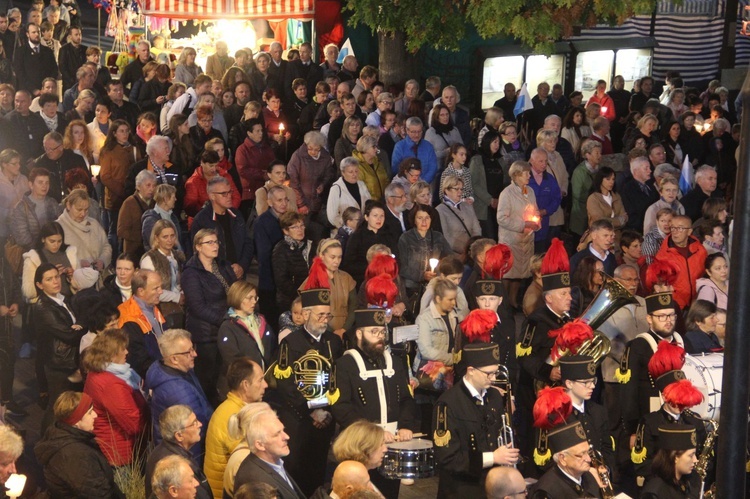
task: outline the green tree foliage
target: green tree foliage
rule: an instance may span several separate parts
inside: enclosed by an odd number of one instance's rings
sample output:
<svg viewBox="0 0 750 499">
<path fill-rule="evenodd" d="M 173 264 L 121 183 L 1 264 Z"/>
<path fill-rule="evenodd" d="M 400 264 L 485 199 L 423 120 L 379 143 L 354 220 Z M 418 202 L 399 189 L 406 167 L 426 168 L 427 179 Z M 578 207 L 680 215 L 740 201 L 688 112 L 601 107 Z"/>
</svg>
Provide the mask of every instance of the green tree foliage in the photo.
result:
<svg viewBox="0 0 750 499">
<path fill-rule="evenodd" d="M 598 24 L 619 24 L 636 14 L 647 14 L 653 11 L 657 0 L 345 0 L 346 9 L 352 12 L 351 21 L 353 25 L 364 24 L 376 32 L 387 34 L 400 31 L 406 34 L 406 50 L 416 52 L 420 47 L 429 46 L 439 49 L 457 50 L 460 40 L 464 37 L 467 24 L 473 25 L 479 34 L 486 39 L 501 36 L 511 36 L 540 53 L 551 53 L 553 42 L 572 35 L 575 27 L 588 27 Z"/>
</svg>

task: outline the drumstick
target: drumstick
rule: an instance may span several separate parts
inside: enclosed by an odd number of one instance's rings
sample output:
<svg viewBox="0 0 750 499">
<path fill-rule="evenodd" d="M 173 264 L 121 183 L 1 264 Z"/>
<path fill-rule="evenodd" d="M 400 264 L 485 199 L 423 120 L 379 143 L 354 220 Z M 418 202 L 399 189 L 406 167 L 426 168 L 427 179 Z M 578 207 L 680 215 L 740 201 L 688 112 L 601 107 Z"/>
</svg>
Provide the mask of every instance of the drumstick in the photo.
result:
<svg viewBox="0 0 750 499">
<path fill-rule="evenodd" d="M 418 438 L 425 437 L 428 436 L 424 433 L 413 433 L 412 438 Z M 395 441 L 400 441 L 400 439 L 398 435 L 395 436 Z"/>
</svg>

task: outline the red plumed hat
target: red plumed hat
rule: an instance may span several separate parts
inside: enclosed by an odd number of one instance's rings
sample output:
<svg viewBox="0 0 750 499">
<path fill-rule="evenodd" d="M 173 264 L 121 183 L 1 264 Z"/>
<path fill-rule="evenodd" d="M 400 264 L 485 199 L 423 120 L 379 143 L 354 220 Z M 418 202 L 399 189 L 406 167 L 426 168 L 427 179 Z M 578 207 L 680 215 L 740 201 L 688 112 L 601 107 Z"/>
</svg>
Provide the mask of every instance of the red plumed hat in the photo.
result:
<svg viewBox="0 0 750 499">
<path fill-rule="evenodd" d="M 326 288 L 330 289 L 330 284 L 327 271 L 325 265 L 320 257 L 315 257 L 309 271 L 309 275 L 304 287 L 305 290 Z"/>
<path fill-rule="evenodd" d="M 538 396 L 533 408 L 534 426 L 541 429 L 551 429 L 565 423 L 572 412 L 572 402 L 569 395 L 565 391 L 564 387 L 546 387 L 539 392 Z"/>
<path fill-rule="evenodd" d="M 491 337 L 490 333 L 499 320 L 496 312 L 492 310 L 484 310 L 476 309 L 471 311 L 461 323 L 461 330 L 468 339 L 469 343 L 473 343 L 480 342 L 487 343 L 491 342 Z"/>
<path fill-rule="evenodd" d="M 649 373 L 654 380 L 668 372 L 681 370 L 685 361 L 685 350 L 681 347 L 668 341 L 661 341 L 658 345 L 656 352 L 652 356 L 648 363 L 648 369 Z"/>
<path fill-rule="evenodd" d="M 394 257 L 388 254 L 381 253 L 374 256 L 370 263 L 368 264 L 365 275 L 365 280 L 370 279 L 381 274 L 387 274 L 391 276 L 391 278 L 396 278 L 399 273 L 398 263 Z"/>
<path fill-rule="evenodd" d="M 368 280 L 365 286 L 367 302 L 368 305 L 375 305 L 379 307 L 392 307 L 398 294 L 398 289 L 391 276 L 387 273 L 383 273 Z"/>
<path fill-rule="evenodd" d="M 561 357 L 564 353 L 569 352 L 575 356 L 582 344 L 587 340 L 593 339 L 594 335 L 593 329 L 586 323 L 576 319 L 576 320 L 567 323 L 560 328 L 549 332 L 548 336 L 555 339 L 555 343 L 551 351 L 551 357 L 554 362 Z"/>
<path fill-rule="evenodd" d="M 485 259 L 483 267 L 483 273 L 485 278 L 492 278 L 496 280 L 501 280 L 506 273 L 511 270 L 514 260 L 510 247 L 504 244 L 497 244 L 488 249 L 485 254 Z"/>
<path fill-rule="evenodd" d="M 664 400 L 671 405 L 675 406 L 681 410 L 699 405 L 703 401 L 704 397 L 702 393 L 687 378 L 673 383 L 665 387 L 662 393 Z"/>
<path fill-rule="evenodd" d="M 679 270 L 671 261 L 660 259 L 656 259 L 647 267 L 645 278 L 645 283 L 647 290 L 653 292 L 654 286 L 657 284 L 673 285 L 676 281 Z"/>
<path fill-rule="evenodd" d="M 561 240 L 557 238 L 554 238 L 549 249 L 546 253 L 542 261 L 541 269 L 542 279 L 542 284 L 544 291 L 548 291 L 570 287 L 570 272 L 569 274 L 570 265 L 568 255 Z"/>
</svg>

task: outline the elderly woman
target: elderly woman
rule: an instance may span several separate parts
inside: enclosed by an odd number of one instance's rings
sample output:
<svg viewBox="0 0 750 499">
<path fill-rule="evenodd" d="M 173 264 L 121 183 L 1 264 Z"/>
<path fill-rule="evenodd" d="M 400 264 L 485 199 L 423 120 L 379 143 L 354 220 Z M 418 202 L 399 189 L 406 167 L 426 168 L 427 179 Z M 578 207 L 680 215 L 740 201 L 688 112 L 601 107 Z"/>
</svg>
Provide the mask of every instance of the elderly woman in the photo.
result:
<svg viewBox="0 0 750 499">
<path fill-rule="evenodd" d="M 582 146 L 581 151 L 584 161 L 577 166 L 573 172 L 571 179 L 570 190 L 572 194 L 569 227 L 570 231 L 577 235 L 583 235 L 588 225 L 588 218 L 586 208 L 587 201 L 590 194 L 594 175 L 598 169 L 601 158 L 602 146 L 600 142 L 593 140 L 586 140 Z"/>
<path fill-rule="evenodd" d="M 334 173 L 331 167 L 332 160 L 331 156 L 324 148 L 326 141 L 325 137 L 319 132 L 312 131 L 305 134 L 304 143 L 298 150 L 293 153 L 288 165 L 288 171 L 290 179 L 290 186 L 296 193 L 298 211 L 304 215 L 317 215 L 323 207 L 321 195 L 333 179 Z"/>
<path fill-rule="evenodd" d="M 663 208 L 669 208 L 677 215 L 685 215 L 685 209 L 677 198 L 679 191 L 679 184 L 678 180 L 671 176 L 665 176 L 658 183 L 657 188 L 660 195 L 660 199 L 650 206 L 648 208 L 645 213 L 643 226 L 644 234 L 648 234 L 656 225 L 656 214 Z"/>
<path fill-rule="evenodd" d="M 54 402 L 54 423 L 34 449 L 38 462 L 43 466 L 45 479 L 50 497 L 126 498 L 115 483 L 113 470 L 95 440 L 94 426 L 98 415 L 94 408 L 94 402 L 88 394 L 69 391 L 65 391 Z"/>
<path fill-rule="evenodd" d="M 33 310 L 35 327 L 38 333 L 38 356 L 46 360 L 44 366 L 50 400 L 54 400 L 70 386 L 69 376 L 77 370 L 78 364 L 79 343 L 85 331 L 77 321 L 61 292 L 62 284 L 60 272 L 53 263 L 43 263 L 35 270 L 34 281 L 38 298 Z M 42 430 L 46 429 L 52 421 L 52 408 L 48 407 L 42 422 Z"/>
<path fill-rule="evenodd" d="M 8 236 L 9 228 L 7 221 L 11 211 L 29 190 L 29 182 L 26 176 L 21 173 L 21 155 L 13 149 L 5 149 L 0 154 L 0 222 L 0 240 L 4 240 Z"/>
<path fill-rule="evenodd" d="M 519 307 L 518 297 L 521 281 L 531 276 L 530 269 L 530 260 L 534 253 L 534 234 L 541 226 L 534 191 L 528 187 L 531 174 L 531 168 L 528 162 L 522 161 L 516 161 L 511 167 L 509 171 L 512 182 L 500 195 L 498 200 L 497 219 L 499 228 L 498 235 L 498 242 L 509 246 L 513 255 L 513 267 L 504 275 L 503 282 L 505 289 L 505 294 L 514 309 Z"/>
<path fill-rule="evenodd" d="M 78 267 L 93 267 L 100 272 L 111 263 L 112 249 L 107 240 L 107 236 L 98 221 L 94 220 L 87 216 L 89 205 L 89 197 L 86 191 L 82 189 L 75 189 L 64 200 L 65 209 L 57 220 L 63 228 L 65 235 L 65 243 L 77 248 Z"/>
<path fill-rule="evenodd" d="M 185 256 L 182 251 L 177 249 L 177 228 L 171 220 L 159 219 L 153 226 L 150 237 L 150 250 L 143 255 L 140 264 L 141 269 L 156 271 L 160 276 L 162 284 L 161 289 L 159 308 L 167 323 L 164 329 L 177 328 L 183 328 L 184 316 L 182 305 L 185 299 L 180 284 L 181 271 L 185 263 Z"/>
<path fill-rule="evenodd" d="M 272 258 L 273 275 L 276 286 L 276 300 L 280 310 L 288 310 L 292 302 L 297 295 L 297 290 L 302 283 L 307 278 L 310 266 L 315 255 L 312 241 L 306 239 L 304 217 L 299 213 L 287 211 L 278 218 L 284 237 L 273 249 Z"/>
<path fill-rule="evenodd" d="M 378 151 L 377 139 L 370 136 L 363 136 L 357 141 L 356 150 L 351 154 L 359 163 L 359 177 L 366 185 L 372 199 L 379 200 L 383 199 L 385 189 L 389 182 L 388 168 L 378 158 L 379 149 Z"/>
<path fill-rule="evenodd" d="M 220 389 L 226 392 L 226 374 L 230 365 L 235 360 L 241 358 L 249 358 L 258 364 L 265 371 L 276 358 L 276 336 L 263 315 L 258 313 L 256 309 L 259 300 L 256 286 L 248 281 L 242 280 L 232 284 L 227 295 L 228 311 L 219 329 L 218 335 L 219 339 L 218 344 L 222 363 Z"/>
<path fill-rule="evenodd" d="M 435 208 L 439 215 L 444 236 L 454 252 L 462 258 L 465 258 L 468 248 L 468 244 L 471 238 L 481 235 L 481 228 L 473 207 L 462 200 L 463 182 L 459 177 L 449 176 L 443 182 L 442 202 Z"/>
<path fill-rule="evenodd" d="M 461 135 L 458 129 L 453 123 L 450 110 L 443 104 L 437 104 L 433 109 L 431 113 L 430 126 L 425 134 L 425 140 L 430 143 L 435 151 L 437 158 L 438 165 L 443 165 L 450 149 L 454 144 L 463 144 Z"/>
<path fill-rule="evenodd" d="M 142 237 L 145 251 L 152 249 L 151 242 L 152 231 L 156 222 L 160 220 L 164 220 L 172 222 L 176 230 L 176 239 L 174 247 L 180 251 L 182 248 L 182 239 L 181 226 L 178 216 L 174 213 L 174 209 L 176 202 L 176 187 L 166 184 L 162 184 L 155 187 L 153 199 L 155 204 L 151 209 L 145 211 L 141 217 L 142 229 Z"/>
<path fill-rule="evenodd" d="M 147 403 L 141 391 L 141 378 L 126 361 L 128 341 L 127 334 L 119 329 L 109 329 L 98 334 L 84 356 L 82 363 L 87 375 L 84 390 L 92 399 L 96 413 L 101 416 L 94 423 L 94 432 L 98 444 L 110 464 L 115 467 L 130 464 L 144 449 L 138 449 L 150 419 Z"/>
<path fill-rule="evenodd" d="M 190 333 L 200 360 L 196 360 L 195 371 L 207 396 L 212 401 L 216 400 L 216 379 L 220 362 L 217 343 L 218 331 L 227 311 L 226 294 L 236 277 L 230 263 L 219 259 L 219 241 L 216 231 L 212 229 L 200 229 L 193 238 L 194 254 L 186 263 L 183 270 L 181 283 L 185 298 L 186 328 Z"/>
<path fill-rule="evenodd" d="M 184 83 L 187 87 L 192 87 L 194 79 L 203 72 L 202 68 L 195 63 L 197 54 L 195 49 L 192 47 L 185 47 L 181 52 L 176 64 L 174 76 L 174 81 Z"/>
<path fill-rule="evenodd" d="M 76 189 L 82 189 L 92 193 L 91 184 L 91 178 L 90 173 L 84 168 L 78 167 L 66 171 L 64 177 L 64 183 L 65 193 L 69 193 Z M 90 194 L 89 202 L 88 217 L 89 217 L 101 223 L 102 217 L 102 208 L 94 195 Z"/>
<path fill-rule="evenodd" d="M 687 352 L 693 355 L 704 353 L 709 353 L 724 350 L 715 332 L 716 328 L 716 320 L 717 306 L 713 302 L 705 300 L 697 299 L 690 307 L 687 316 L 686 321 L 685 348 Z"/>
<path fill-rule="evenodd" d="M 397 247 L 398 242 L 390 232 L 383 230 L 385 219 L 385 206 L 380 201 L 368 200 L 365 205 L 360 226 L 352 233 L 347 244 L 342 267 L 346 271 L 353 277 L 359 286 L 364 280 L 367 263 L 367 253 L 373 244 L 383 244 L 392 249 Z"/>
<path fill-rule="evenodd" d="M 554 176 L 560 188 L 563 200 L 567 196 L 570 178 L 563 159 L 559 152 L 555 151 L 558 141 L 558 134 L 554 130 L 543 130 L 538 131 L 536 140 L 537 146 L 543 148 L 547 153 L 547 172 Z M 552 237 L 557 236 L 565 223 L 564 216 L 564 210 L 562 205 L 556 212 L 550 215 L 549 221 Z"/>
<path fill-rule="evenodd" d="M 411 296 L 417 293 L 422 285 L 428 283 L 436 276 L 435 269 L 431 268 L 430 260 L 435 258 L 439 260 L 452 254 L 452 248 L 441 232 L 432 229 L 432 214 L 433 210 L 430 206 L 423 204 L 415 204 L 409 214 L 412 228 L 400 236 L 398 245 L 401 262 L 399 269 L 399 274 L 403 280 L 408 293 Z"/>
<path fill-rule="evenodd" d="M 323 240 L 318 244 L 317 255 L 325 267 L 331 291 L 330 298 L 331 318 L 328 325 L 334 333 L 341 337 L 354 325 L 354 313 L 357 307 L 357 300 L 356 283 L 348 273 L 339 269 L 343 256 L 343 252 L 341 244 L 338 240 L 332 238 Z M 300 286 L 300 290 L 304 289 L 307 279 Z"/>
<path fill-rule="evenodd" d="M 341 177 L 334 182 L 328 194 L 327 209 L 327 214 L 329 222 L 337 229 L 343 225 L 342 214 L 347 208 L 352 207 L 362 210 L 366 201 L 371 198 L 368 188 L 360 178 L 362 167 L 357 158 L 351 157 L 345 157 L 340 164 Z"/>
<path fill-rule="evenodd" d="M 336 164 L 340 164 L 344 158 L 352 156 L 357 146 L 358 141 L 361 135 L 363 126 L 361 119 L 357 115 L 353 115 L 344 120 L 341 136 L 335 143 L 333 156 Z"/>
<path fill-rule="evenodd" d="M 148 170 L 143 170 L 136 175 L 136 192 L 124 200 L 118 219 L 117 230 L 117 235 L 125 252 L 139 256 L 143 254 L 144 248 L 142 234 L 142 215 L 154 206 L 153 196 L 157 180 L 156 175 Z"/>
<path fill-rule="evenodd" d="M 59 99 L 56 94 L 42 93 L 37 99 L 40 107 L 39 114 L 43 119 L 48 130 L 51 132 L 55 131 L 63 135 L 68 122 L 62 113 L 58 111 Z"/>
<path fill-rule="evenodd" d="M 615 171 L 608 167 L 603 166 L 595 173 L 591 189 L 591 193 L 587 199 L 586 205 L 586 209 L 588 216 L 588 225 L 600 219 L 608 219 L 612 224 L 615 230 L 615 247 L 619 247 L 619 241 L 622 230 L 628 218 L 620 195 L 615 190 Z"/>
<path fill-rule="evenodd" d="M 125 182 L 129 168 L 137 160 L 137 153 L 134 147 L 130 142 L 130 126 L 125 120 L 116 120 L 111 123 L 107 137 L 99 154 L 99 160 L 101 168 L 99 177 L 105 189 L 104 204 L 109 224 L 108 228 L 109 241 L 111 245 L 115 246 L 117 242 L 116 232 L 119 212 L 125 197 Z"/>
</svg>

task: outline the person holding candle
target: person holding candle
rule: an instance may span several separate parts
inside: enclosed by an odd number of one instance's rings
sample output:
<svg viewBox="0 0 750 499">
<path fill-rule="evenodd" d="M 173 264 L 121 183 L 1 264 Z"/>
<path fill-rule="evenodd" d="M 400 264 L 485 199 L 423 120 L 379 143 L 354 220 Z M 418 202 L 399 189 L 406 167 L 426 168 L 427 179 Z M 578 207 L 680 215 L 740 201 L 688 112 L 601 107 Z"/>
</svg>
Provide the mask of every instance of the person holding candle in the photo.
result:
<svg viewBox="0 0 750 499">
<path fill-rule="evenodd" d="M 610 123 L 615 120 L 616 114 L 615 105 L 611 97 L 606 92 L 606 88 L 607 84 L 605 80 L 598 80 L 594 94 L 589 99 L 586 105 L 587 108 L 594 104 L 600 104 L 600 115 L 606 118 Z"/>
<path fill-rule="evenodd" d="M 419 292 L 420 286 L 430 281 L 435 277 L 438 260 L 451 255 L 452 251 L 449 244 L 441 232 L 432 229 L 432 207 L 417 202 L 409 213 L 409 217 L 413 227 L 401 236 L 398 243 L 401 260 L 399 267 L 399 275 L 403 278 L 409 297 Z"/>
<path fill-rule="evenodd" d="M 288 129 L 288 121 L 286 116 L 281 108 L 281 95 L 274 89 L 268 89 L 264 95 L 264 99 L 266 106 L 262 112 L 262 117 L 265 123 L 265 130 L 270 140 L 274 142 L 277 152 L 277 157 L 282 160 L 287 159 L 280 156 L 282 153 L 280 150 L 284 140 L 290 140 L 292 136 Z"/>
<path fill-rule="evenodd" d="M 442 189 L 441 193 L 443 202 L 436 207 L 436 211 L 439 213 L 444 235 L 454 252 L 464 260 L 470 239 L 481 235 L 481 228 L 474 209 L 468 204 L 464 204 L 462 199 L 464 183 L 460 177 L 454 176 L 448 176 L 442 183 Z"/>
<path fill-rule="evenodd" d="M 498 200 L 497 219 L 499 228 L 498 233 L 498 242 L 509 246 L 513 255 L 513 267 L 505 274 L 503 282 L 509 304 L 515 309 L 519 308 L 518 293 L 522 280 L 530 277 L 530 260 L 534 253 L 534 232 L 541 228 L 541 221 L 534 192 L 528 185 L 531 177 L 531 165 L 525 161 L 516 161 L 511 166 L 509 172 L 512 183 L 502 191 Z"/>
<path fill-rule="evenodd" d="M 0 423 L 0 486 L 4 486 L 7 490 L 6 495 L 13 497 L 19 497 L 11 495 L 12 488 L 9 486 L 8 479 L 17 472 L 15 464 L 23 452 L 23 441 L 20 435 L 11 427 Z"/>
</svg>

